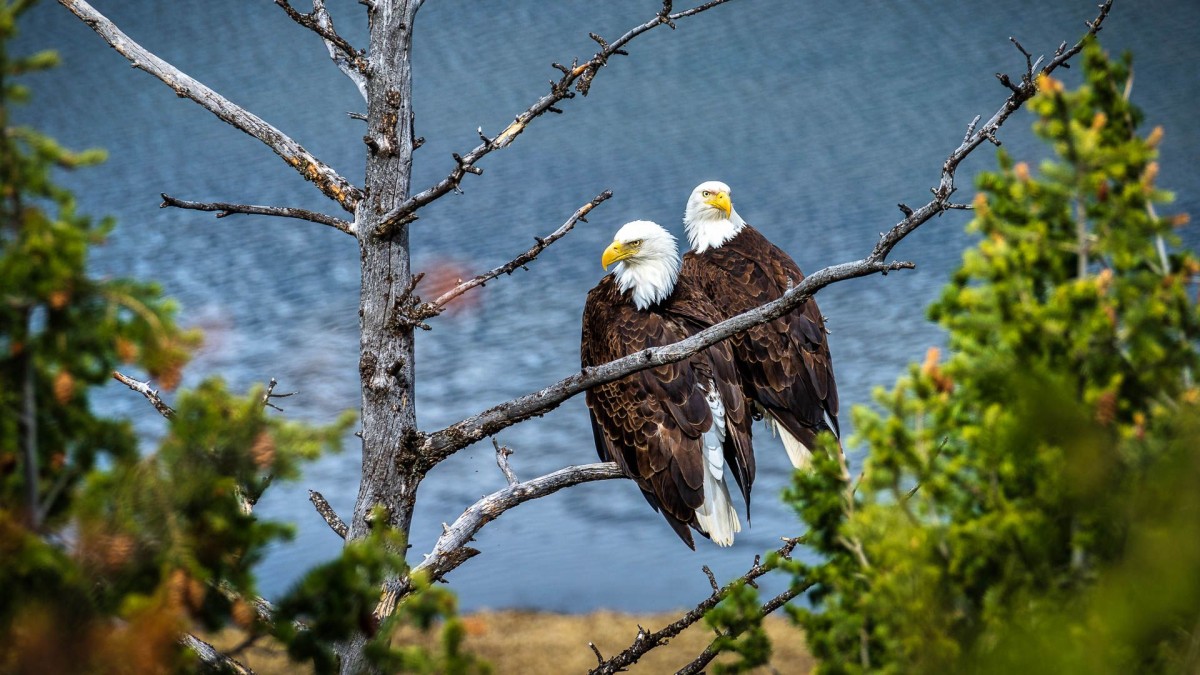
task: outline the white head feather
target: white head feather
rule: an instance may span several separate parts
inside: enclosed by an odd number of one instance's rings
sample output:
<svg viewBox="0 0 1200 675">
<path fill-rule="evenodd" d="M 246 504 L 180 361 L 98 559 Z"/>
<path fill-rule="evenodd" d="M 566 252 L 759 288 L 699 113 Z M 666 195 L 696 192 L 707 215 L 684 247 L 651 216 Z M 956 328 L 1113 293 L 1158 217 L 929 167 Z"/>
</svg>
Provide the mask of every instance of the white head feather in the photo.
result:
<svg viewBox="0 0 1200 675">
<path fill-rule="evenodd" d="M 692 249 L 695 253 L 702 253 L 709 248 L 717 248 L 739 233 L 745 223 L 732 206 L 730 186 L 718 181 L 708 181 L 699 185 L 692 192 L 685 207 L 684 222 L 685 230 Z"/>
<path fill-rule="evenodd" d="M 667 230 L 652 221 L 632 221 L 621 227 L 614 237 L 613 243 L 605 253 L 605 261 L 609 260 L 611 255 L 617 256 L 614 271 L 618 287 L 622 293 L 632 291 L 632 298 L 639 311 L 664 301 L 673 291 L 679 272 L 680 262 L 676 240 Z"/>
</svg>

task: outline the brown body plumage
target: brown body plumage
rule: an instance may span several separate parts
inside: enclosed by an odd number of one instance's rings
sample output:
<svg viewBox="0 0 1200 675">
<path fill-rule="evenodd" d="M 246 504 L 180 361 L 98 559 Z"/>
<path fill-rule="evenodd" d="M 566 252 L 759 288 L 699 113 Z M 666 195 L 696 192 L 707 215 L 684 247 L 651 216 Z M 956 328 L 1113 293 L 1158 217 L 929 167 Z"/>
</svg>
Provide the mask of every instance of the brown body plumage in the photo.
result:
<svg viewBox="0 0 1200 675">
<path fill-rule="evenodd" d="M 781 432 L 786 432 L 785 445 L 794 465 L 805 466 L 819 431 L 831 430 L 838 434 L 838 395 L 823 317 L 815 299 L 810 299 L 789 314 L 730 338 L 730 342 L 737 361 L 741 382 L 746 394 Z M 689 202 L 687 226 L 695 250 L 685 253 L 678 284 L 698 288 L 716 301 L 721 321 L 775 300 L 805 277 L 797 264 L 786 254 L 738 216 L 729 199 L 727 186 L 714 182 L 700 185 Z M 706 215 L 717 224 L 715 236 L 705 237 Z M 787 434 L 803 445 L 803 453 L 794 448 Z M 716 217 L 703 211 L 711 205 Z"/>
<path fill-rule="evenodd" d="M 597 451 L 602 460 L 615 462 L 637 483 L 647 501 L 662 514 L 684 542 L 695 548 L 689 527 L 707 534 L 696 513 L 705 503 L 705 472 L 713 469 L 705 460 L 705 433 L 711 438 L 715 417 L 708 396 L 718 394 L 724 409 L 725 431 L 719 454 L 726 471 L 731 471 L 747 500 L 754 474 L 750 434 L 751 415 L 739 384 L 731 347 L 723 342 L 680 362 L 645 370 L 587 391 L 586 401 L 590 410 Z M 630 291 L 621 291 L 615 274 L 604 277 L 588 295 L 583 317 L 581 360 L 583 367 L 599 365 L 647 348 L 670 344 L 685 338 L 711 323 L 716 308 L 698 289 L 685 284 L 675 285 L 672 295 L 640 310 L 635 304 Z"/>
</svg>

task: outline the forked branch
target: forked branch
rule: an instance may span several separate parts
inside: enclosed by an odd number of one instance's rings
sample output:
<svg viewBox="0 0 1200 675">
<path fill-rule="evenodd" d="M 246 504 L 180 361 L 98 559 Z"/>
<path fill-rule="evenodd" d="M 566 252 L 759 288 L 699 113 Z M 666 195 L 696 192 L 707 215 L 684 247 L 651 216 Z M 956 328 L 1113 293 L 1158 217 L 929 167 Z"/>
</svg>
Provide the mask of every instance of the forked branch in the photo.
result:
<svg viewBox="0 0 1200 675">
<path fill-rule="evenodd" d="M 151 74 L 172 88 L 179 96 L 193 100 L 225 122 L 256 138 L 269 147 L 307 180 L 311 181 L 327 196 L 337 202 L 348 212 L 353 212 L 362 197 L 361 191 L 282 132 L 147 50 L 132 40 L 108 19 L 84 0 L 59 0 L 59 3 L 77 16 L 134 66 Z"/>
<path fill-rule="evenodd" d="M 443 526 L 443 532 L 424 561 L 413 569 L 409 576 L 387 587 L 376 610 L 376 617 L 385 617 L 391 614 L 397 604 L 411 589 L 411 576 L 423 575 L 430 581 L 442 580 L 448 573 L 480 552 L 467 545 L 479 530 L 506 511 L 528 501 L 547 496 L 560 490 L 580 483 L 626 477 L 616 464 L 609 462 L 567 467 L 527 481 L 513 483 L 482 498 L 463 512 L 452 524 Z"/>
<path fill-rule="evenodd" d="M 333 62 L 355 85 L 363 99 L 367 101 L 367 86 L 368 64 L 364 54 L 361 50 L 356 49 L 337 33 L 323 0 L 313 0 L 313 12 L 304 14 L 293 8 L 287 0 L 274 0 L 297 23 L 311 30 L 321 37 Z"/>
</svg>

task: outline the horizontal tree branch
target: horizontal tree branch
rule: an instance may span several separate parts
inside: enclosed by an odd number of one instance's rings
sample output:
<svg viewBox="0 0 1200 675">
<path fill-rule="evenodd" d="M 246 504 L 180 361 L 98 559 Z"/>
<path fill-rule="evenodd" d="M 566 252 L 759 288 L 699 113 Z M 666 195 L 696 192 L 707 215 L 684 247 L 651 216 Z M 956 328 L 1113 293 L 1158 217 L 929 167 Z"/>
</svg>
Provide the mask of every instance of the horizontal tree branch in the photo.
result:
<svg viewBox="0 0 1200 675">
<path fill-rule="evenodd" d="M 566 400 L 592 387 L 609 382 L 639 371 L 679 361 L 730 336 L 779 317 L 795 309 L 821 289 L 831 284 L 855 278 L 915 267 L 911 262 L 886 262 L 887 257 L 898 243 L 924 223 L 947 210 L 953 193 L 955 172 L 959 164 L 984 141 L 994 139 L 995 133 L 1010 115 L 1037 92 L 1035 73 L 1025 72 L 1020 86 L 982 128 L 976 129 L 978 118 L 970 124 L 965 138 L 943 163 L 938 186 L 931 189 L 934 198 L 917 210 L 905 209 L 906 217 L 882 235 L 867 258 L 824 268 L 808 276 L 776 300 L 710 327 L 680 342 L 639 352 L 602 365 L 587 369 L 540 390 L 500 404 L 441 430 L 426 435 L 420 449 L 421 460 L 430 468 L 458 450 L 515 424 L 553 409 Z M 1113 2 L 1107 0 L 1094 21 L 1088 22 L 1089 32 L 1068 50 L 1063 44 L 1054 57 L 1039 73 L 1048 75 L 1081 49 L 1084 40 L 1098 31 Z"/>
<path fill-rule="evenodd" d="M 382 618 L 391 614 L 399 601 L 412 590 L 412 575 L 423 575 L 430 581 L 444 580 L 444 576 L 480 552 L 466 545 L 480 529 L 506 511 L 525 502 L 547 496 L 565 488 L 585 482 L 622 478 L 626 476 L 615 463 L 609 462 L 567 467 L 533 479 L 509 485 L 480 499 L 467 509 L 450 525 L 444 526 L 443 532 L 423 562 L 412 569 L 409 576 L 387 586 L 376 610 L 376 616 Z"/>
<path fill-rule="evenodd" d="M 640 627 L 630 647 L 608 659 L 598 658 L 599 664 L 589 671 L 589 675 L 609 675 L 623 671 L 635 663 L 646 653 L 664 644 L 703 618 L 706 613 L 726 598 L 737 584 L 753 583 L 756 579 L 777 568 L 778 564 L 762 563 L 760 558 L 756 557 L 755 562 L 747 573 L 723 586 L 677 620 L 655 632 L 647 632 Z M 781 560 L 789 560 L 793 550 L 804 538 L 784 538 L 784 543 L 776 552 Z M 773 611 L 807 589 L 809 585 L 801 585 L 795 589 L 794 594 L 779 602 L 787 593 L 776 598 L 762 608 L 768 612 Z M 592 650 L 599 654 L 593 644 Z"/>
<path fill-rule="evenodd" d="M 348 234 L 355 235 L 355 228 L 353 223 L 317 212 L 293 207 L 266 206 L 216 202 L 196 202 L 175 198 L 164 193 L 160 193 L 163 200 L 159 208 L 174 207 L 184 209 L 218 212 L 216 217 L 222 218 L 232 214 L 264 215 L 305 220 L 330 226 Z"/>
<path fill-rule="evenodd" d="M 421 320 L 436 316 L 444 311 L 447 303 L 473 288 L 485 286 L 487 282 L 492 280 L 503 274 L 509 274 L 533 261 L 543 250 L 570 232 L 578 221 L 587 222 L 586 217 L 596 206 L 612 197 L 612 191 L 606 190 L 575 211 L 570 218 L 556 230 L 545 238 L 535 237 L 535 245 L 509 262 L 457 285 L 429 303 L 424 303 L 415 308 L 415 318 Z"/>
<path fill-rule="evenodd" d="M 673 28 L 676 20 L 692 16 L 730 0 L 712 0 L 689 10 L 672 13 L 672 0 L 664 0 L 662 10 L 652 19 L 630 30 L 611 43 L 592 33 L 592 37 L 602 49 L 582 65 L 574 61 L 571 67 L 554 64 L 564 75 L 556 81 L 551 81 L 551 91 L 515 117 L 514 121 L 493 138 L 488 138 L 480 132 L 482 143 L 464 155 L 455 154 L 456 166 L 447 176 L 436 184 L 411 197 L 391 211 L 383 218 L 376 234 L 385 238 L 394 228 L 415 218 L 415 211 L 450 192 L 456 190 L 466 174 L 480 172 L 475 164 L 492 151 L 506 147 L 535 119 L 547 112 L 563 112 L 554 106 L 565 99 L 573 98 L 576 92 L 586 96 L 594 77 L 613 55 L 624 55 L 623 47 L 636 37 L 660 25 L 668 25 Z"/>
<path fill-rule="evenodd" d="M 178 69 L 133 41 L 107 18 L 84 0 L 57 0 L 65 7 L 89 26 L 135 67 L 153 75 L 173 89 L 179 96 L 193 100 L 225 122 L 256 138 L 269 147 L 307 180 L 311 181 L 327 196 L 336 201 L 348 212 L 353 212 L 362 197 L 361 191 L 331 168 L 316 158 L 295 141 L 274 127 Z"/>
</svg>

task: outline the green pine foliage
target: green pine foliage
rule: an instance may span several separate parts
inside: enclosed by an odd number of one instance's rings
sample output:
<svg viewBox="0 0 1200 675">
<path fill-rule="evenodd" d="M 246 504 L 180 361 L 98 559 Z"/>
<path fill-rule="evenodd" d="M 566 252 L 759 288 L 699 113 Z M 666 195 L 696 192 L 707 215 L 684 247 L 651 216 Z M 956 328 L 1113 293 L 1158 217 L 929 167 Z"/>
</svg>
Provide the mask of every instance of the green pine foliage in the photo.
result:
<svg viewBox="0 0 1200 675">
<path fill-rule="evenodd" d="M 21 58 L 9 58 L 6 44 L 14 36 L 17 17 L 33 3 L 0 1 L 0 186 L 0 503 L 20 507 L 25 520 L 36 525 L 62 517 L 67 502 L 60 498 L 102 458 L 127 459 L 136 455 L 136 443 L 129 423 L 97 417 L 89 407 L 89 389 L 111 379 L 113 369 L 123 363 L 145 370 L 168 390 L 175 385 L 192 349 L 199 343 L 199 332 L 181 329 L 175 322 L 176 305 L 162 296 L 158 285 L 126 279 L 96 279 L 86 272 L 88 248 L 102 243 L 114 224 L 110 218 L 97 221 L 78 213 L 73 195 L 53 182 L 54 170 L 72 170 L 104 161 L 103 150 L 71 152 L 31 128 L 11 125 L 9 106 L 27 100 L 30 92 L 13 78 L 57 65 L 57 57 L 52 51 Z M 26 454 L 34 457 L 36 484 L 29 484 L 24 468 Z"/>
<path fill-rule="evenodd" d="M 839 463 L 826 458 L 811 475 L 798 475 L 791 498 L 813 530 L 808 539 L 825 560 L 795 571 L 814 584 L 811 609 L 793 611 L 823 672 L 1195 672 L 1200 666 L 1200 434 L 1200 391 L 1193 380 L 1200 367 L 1200 315 L 1194 297 L 1200 264 L 1190 251 L 1178 250 L 1174 232 L 1186 217 L 1158 217 L 1155 207 L 1171 200 L 1157 185 L 1156 149 L 1164 133 L 1137 134 L 1141 113 L 1128 101 L 1129 59 L 1112 62 L 1093 41 L 1084 50 L 1085 83 L 1074 92 L 1045 77 L 1029 107 L 1036 116 L 1035 130 L 1054 153 L 1036 172 L 1001 151 L 999 171 L 981 176 L 970 230 L 980 236 L 929 315 L 948 331 L 949 355 L 933 350 L 891 389 L 876 391 L 877 410 L 859 407 L 853 412 L 857 437 L 869 450 L 863 479 L 855 492 Z"/>
<path fill-rule="evenodd" d="M 453 596 L 443 589 L 421 591 L 380 627 L 371 616 L 383 578 L 405 574 L 398 535 L 383 530 L 346 547 L 338 558 L 309 572 L 281 602 L 272 621 L 257 612 L 254 568 L 271 544 L 290 538 L 291 525 L 259 519 L 251 509 L 273 482 L 297 478 L 302 463 L 339 448 L 356 418 L 348 412 L 327 427 L 291 422 L 269 411 L 261 386 L 239 396 L 215 378 L 177 394 L 161 445 L 153 452 L 140 451 L 129 422 L 98 417 L 90 408 L 88 395 L 123 363 L 150 376 L 158 386 L 173 390 L 200 335 L 176 324 L 176 305 L 155 284 L 128 279 L 96 279 L 87 273 L 87 255 L 115 226 L 78 213 L 73 195 L 54 182 L 55 172 L 94 165 L 104 159 L 104 151 L 70 152 L 36 130 L 10 125 L 9 106 L 29 100 L 29 91 L 13 79 L 58 64 L 53 51 L 12 59 L 7 50 L 21 14 L 34 3 L 29 0 L 0 0 L 0 563 L 0 673 L 190 673 L 200 666 L 180 641 L 185 632 L 235 627 L 249 644 L 269 635 L 281 639 L 293 658 L 310 661 L 323 673 L 334 667 L 331 644 L 366 626 L 375 637 L 370 660 L 393 671 L 461 673 L 486 672 L 486 667 L 461 650 L 463 634 Z M 442 628 L 442 648 L 435 653 L 390 645 L 393 631 L 402 624 Z"/>
</svg>

